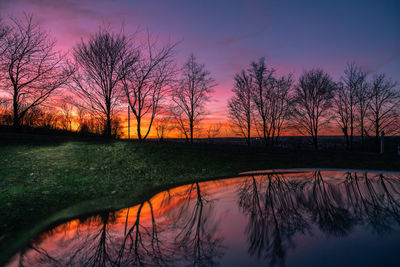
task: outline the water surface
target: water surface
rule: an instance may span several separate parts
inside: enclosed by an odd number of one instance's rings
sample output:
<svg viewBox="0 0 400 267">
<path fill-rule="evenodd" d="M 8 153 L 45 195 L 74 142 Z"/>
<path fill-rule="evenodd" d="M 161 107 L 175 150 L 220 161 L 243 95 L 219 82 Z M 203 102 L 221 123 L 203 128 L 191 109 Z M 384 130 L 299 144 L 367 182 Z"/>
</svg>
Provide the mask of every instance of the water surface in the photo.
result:
<svg viewBox="0 0 400 267">
<path fill-rule="evenodd" d="M 399 266 L 400 258 L 400 174 L 356 171 L 316 171 L 291 173 L 249 174 L 245 177 L 195 183 L 167 190 L 133 207 L 69 221 L 41 234 L 31 241 L 28 247 L 21 249 L 10 262 L 9 266 L 166 266 L 211 265 L 234 266 L 266 266 Z"/>
</svg>

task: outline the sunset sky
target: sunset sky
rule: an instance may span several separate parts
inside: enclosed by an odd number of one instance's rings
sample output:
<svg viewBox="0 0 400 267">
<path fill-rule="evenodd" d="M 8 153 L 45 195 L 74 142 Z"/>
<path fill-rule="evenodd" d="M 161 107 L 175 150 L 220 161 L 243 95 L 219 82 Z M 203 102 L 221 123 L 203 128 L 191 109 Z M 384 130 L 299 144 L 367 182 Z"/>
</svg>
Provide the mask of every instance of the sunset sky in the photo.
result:
<svg viewBox="0 0 400 267">
<path fill-rule="evenodd" d="M 342 74 L 347 62 L 355 61 L 372 73 L 385 73 L 394 80 L 400 80 L 400 1 L 216 1 L 151 1 L 117 0 L 113 1 L 101 0 L 86 1 L 24 0 L 0 0 L 0 16 L 20 15 L 24 12 L 32 13 L 57 40 L 59 49 L 65 51 L 72 48 L 81 38 L 85 38 L 96 31 L 101 24 L 109 24 L 119 29 L 124 22 L 126 32 L 144 31 L 147 29 L 162 41 L 180 42 L 176 54 L 176 61 L 181 65 L 192 51 L 197 57 L 199 62 L 204 63 L 218 83 L 208 108 L 210 112 L 209 121 L 226 121 L 227 109 L 227 101 L 230 96 L 234 73 L 248 66 L 250 62 L 265 55 L 268 64 L 277 69 L 279 74 L 293 73 L 296 78 L 305 70 L 315 67 L 322 67 L 336 79 Z"/>
</svg>

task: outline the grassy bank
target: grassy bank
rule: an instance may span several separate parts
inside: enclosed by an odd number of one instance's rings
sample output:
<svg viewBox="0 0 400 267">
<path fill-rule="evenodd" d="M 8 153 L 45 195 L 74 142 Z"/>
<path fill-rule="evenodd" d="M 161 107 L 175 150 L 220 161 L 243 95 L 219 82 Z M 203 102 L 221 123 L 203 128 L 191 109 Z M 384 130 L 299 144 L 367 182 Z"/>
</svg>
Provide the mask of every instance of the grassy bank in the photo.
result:
<svg viewBox="0 0 400 267">
<path fill-rule="evenodd" d="M 120 141 L 107 142 L 103 141 L 63 141 L 1 140 L 0 148 L 0 251 L 24 231 L 33 227 L 47 218 L 68 207 L 79 207 L 81 203 L 91 203 L 92 209 L 111 208 L 136 202 L 140 199 L 163 187 L 173 184 L 189 182 L 209 177 L 232 176 L 243 171 L 277 168 L 305 168 L 309 167 L 400 170 L 400 157 L 393 153 L 384 155 L 357 153 L 296 151 L 298 152 L 268 151 L 261 149 L 249 149 L 245 147 L 228 145 L 192 145 L 172 143 L 143 143 Z M 64 213 L 65 217 L 72 216 L 78 209 L 72 209 Z"/>
</svg>

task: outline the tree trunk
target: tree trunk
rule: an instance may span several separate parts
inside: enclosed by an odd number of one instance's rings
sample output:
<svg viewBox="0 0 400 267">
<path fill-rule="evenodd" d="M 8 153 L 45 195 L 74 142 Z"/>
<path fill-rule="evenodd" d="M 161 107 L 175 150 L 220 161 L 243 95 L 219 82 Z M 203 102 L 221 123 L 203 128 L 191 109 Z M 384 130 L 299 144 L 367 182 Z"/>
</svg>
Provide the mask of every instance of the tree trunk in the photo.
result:
<svg viewBox="0 0 400 267">
<path fill-rule="evenodd" d="M 270 141 L 271 143 L 271 147 L 274 147 L 275 143 L 274 140 L 275 142 L 275 126 L 271 126 L 272 128 L 271 132 L 272 132 Z"/>
<path fill-rule="evenodd" d="M 348 149 L 353 150 L 353 146 L 354 126 L 353 113 L 351 110 L 350 121 L 350 146 L 349 144 Z M 347 134 L 347 138 L 348 140 L 348 136 Z"/>
<path fill-rule="evenodd" d="M 111 126 L 111 118 L 109 113 L 107 114 L 106 129 L 106 134 L 105 132 L 106 137 L 112 138 L 110 137 L 112 137 Z"/>
<path fill-rule="evenodd" d="M 364 149 L 364 122 L 362 117 L 360 122 L 361 132 L 361 139 L 362 149 Z"/>
<path fill-rule="evenodd" d="M 266 121 L 267 120 L 263 119 L 263 133 L 265 146 L 268 147 L 268 143 L 269 143 L 268 137 L 266 131 Z"/>
<path fill-rule="evenodd" d="M 16 91 L 14 88 L 13 103 L 13 126 L 17 131 L 20 127 L 20 120 L 18 112 L 17 91 L 16 93 Z"/>
<path fill-rule="evenodd" d="M 250 126 L 251 127 L 249 120 L 248 122 L 248 126 L 247 130 L 248 128 L 247 139 L 247 144 L 250 148 L 251 144 L 251 139 L 250 138 L 251 130 Z"/>
<path fill-rule="evenodd" d="M 138 140 L 142 140 L 141 131 L 141 119 L 138 115 L 136 118 L 137 118 L 137 130 Z"/>
<path fill-rule="evenodd" d="M 375 127 L 376 136 L 375 140 L 376 144 L 376 150 L 378 154 L 380 151 L 380 146 L 379 127 L 378 121 L 377 120 Z"/>
<path fill-rule="evenodd" d="M 190 119 L 190 143 L 193 144 L 193 132 L 194 124 L 193 126 L 194 122 L 193 124 L 193 119 Z"/>
<path fill-rule="evenodd" d="M 14 129 L 18 130 L 19 128 L 20 130 L 20 121 L 18 117 L 18 115 L 14 115 L 13 121 L 13 125 Z"/>
<path fill-rule="evenodd" d="M 345 128 L 342 128 L 346 144 L 346 150 L 350 150 L 350 142 L 348 133 L 347 128 L 348 127 L 343 127 Z"/>
<path fill-rule="evenodd" d="M 13 119 L 13 125 L 14 129 L 18 130 L 19 128 L 20 130 L 20 122 L 17 109 L 14 106 Z"/>
</svg>

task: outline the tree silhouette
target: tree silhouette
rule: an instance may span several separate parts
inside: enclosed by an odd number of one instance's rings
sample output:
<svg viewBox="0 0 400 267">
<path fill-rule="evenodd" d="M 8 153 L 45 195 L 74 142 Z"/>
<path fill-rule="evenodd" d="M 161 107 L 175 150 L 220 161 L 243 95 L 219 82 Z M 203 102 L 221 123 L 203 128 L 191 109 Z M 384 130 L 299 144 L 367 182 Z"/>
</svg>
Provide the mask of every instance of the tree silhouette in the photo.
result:
<svg viewBox="0 0 400 267">
<path fill-rule="evenodd" d="M 211 77 L 209 72 L 206 70 L 204 65 L 197 62 L 195 56 L 192 54 L 184 65 L 182 77 L 177 85 L 172 92 L 172 99 L 173 105 L 171 109 L 171 112 L 178 125 L 178 129 L 185 137 L 188 142 L 193 143 L 194 131 L 201 118 L 205 112 L 205 103 L 209 101 L 210 95 L 213 91 L 212 87 L 216 86 L 215 80 Z"/>
<path fill-rule="evenodd" d="M 318 141 L 318 136 L 320 129 L 327 125 L 330 120 L 329 112 L 332 105 L 332 100 L 336 86 L 331 77 L 321 69 L 314 69 L 309 71 L 304 72 L 300 78 L 298 86 L 295 89 L 294 118 L 297 129 L 301 134 L 307 134 L 311 135 L 313 143 L 315 149 L 318 150 L 319 146 Z"/>
<path fill-rule="evenodd" d="M 155 121 L 155 127 L 157 136 L 161 142 L 162 141 L 168 136 L 168 135 L 171 130 L 173 130 L 172 119 L 171 117 L 167 116 L 159 116 Z"/>
<path fill-rule="evenodd" d="M 244 137 L 248 145 L 250 145 L 251 129 L 255 129 L 258 134 L 262 139 L 266 146 L 273 145 L 278 141 L 281 132 L 290 116 L 291 110 L 291 98 L 290 93 L 292 89 L 293 80 L 291 75 L 279 77 L 275 75 L 275 70 L 266 66 L 264 57 L 257 62 L 252 62 L 251 67 L 248 71 L 242 70 L 240 74 L 236 74 L 234 88 L 232 89 L 234 96 L 228 101 L 229 118 L 238 134 Z"/>
<path fill-rule="evenodd" d="M 105 28 L 101 28 L 96 34 L 91 36 L 87 41 L 81 41 L 74 49 L 74 56 L 78 71 L 73 77 L 73 89 L 88 111 L 92 112 L 104 121 L 104 136 L 112 137 L 112 124 L 115 114 L 115 110 L 121 98 L 121 93 L 122 81 L 126 76 L 129 69 L 137 62 L 138 56 L 137 50 L 133 49 L 130 39 L 121 33 L 116 34 Z"/>
<path fill-rule="evenodd" d="M 348 172 L 345 179 L 344 183 L 346 187 L 347 206 L 346 208 L 352 212 L 356 220 L 362 222 L 367 223 L 378 233 L 391 231 L 391 224 L 396 221 L 400 225 L 400 205 L 398 197 L 400 193 L 400 181 L 396 178 L 391 178 L 380 174 L 370 178 L 367 173 L 361 174 Z"/>
<path fill-rule="evenodd" d="M 61 106 L 61 112 L 60 116 L 61 118 L 61 122 L 62 128 L 66 130 L 66 131 L 70 131 L 72 130 L 72 126 L 73 114 L 72 115 L 73 109 L 73 105 L 70 104 L 67 98 L 65 101 Z"/>
<path fill-rule="evenodd" d="M 214 124 L 210 124 L 208 128 L 207 129 L 207 138 L 209 143 L 214 143 L 215 139 L 220 135 L 222 126 L 222 123 L 216 123 Z"/>
<path fill-rule="evenodd" d="M 366 80 L 367 74 L 358 66 L 354 63 L 349 63 L 344 71 L 344 75 L 341 79 L 344 84 L 337 87 L 338 90 L 335 96 L 335 103 L 336 111 L 339 116 L 339 124 L 341 127 L 345 136 L 347 149 L 353 149 L 353 141 L 357 110 L 357 106 L 359 112 L 360 132 L 363 137 L 364 125 L 364 106 L 365 106 L 363 93 L 365 92 Z"/>
<path fill-rule="evenodd" d="M 132 67 L 128 69 L 127 74 L 122 78 L 123 85 L 123 89 L 127 98 L 130 107 L 136 120 L 137 128 L 137 135 L 139 140 L 146 139 L 151 129 L 154 120 L 161 108 L 162 102 L 170 90 L 176 73 L 176 69 L 173 59 L 174 50 L 177 44 L 168 44 L 160 48 L 157 47 L 157 43 L 151 41 L 148 33 L 146 48 L 138 51 L 138 57 L 137 61 Z M 143 119 L 146 115 L 149 116 L 149 122 L 142 135 Z"/>
<path fill-rule="evenodd" d="M 217 226 L 215 222 L 212 222 L 213 217 L 211 213 L 211 203 L 202 192 L 200 184 L 197 182 L 188 187 L 187 191 L 185 193 L 186 198 L 179 210 L 177 218 L 181 218 L 175 223 L 175 228 L 179 230 L 175 237 L 175 244 L 177 251 L 179 251 L 184 259 L 192 266 L 213 266 L 217 265 L 216 259 L 222 255 L 222 239 L 217 234 Z M 191 205 L 193 201 L 193 197 L 195 202 Z"/>
<path fill-rule="evenodd" d="M 249 221 L 245 231 L 248 235 L 249 248 L 248 250 L 251 255 L 255 255 L 259 258 L 262 256 L 269 261 L 271 265 L 284 265 L 287 249 L 292 246 L 292 239 L 295 234 L 299 232 L 306 232 L 309 228 L 309 224 L 306 220 L 302 212 L 301 206 L 297 201 L 296 196 L 301 188 L 302 181 L 291 183 L 285 179 L 282 175 L 269 174 L 265 176 L 257 179 L 253 176 L 243 182 L 238 191 L 239 206 L 243 212 L 249 216 Z"/>
<path fill-rule="evenodd" d="M 312 180 L 310 183 L 310 188 L 302 199 L 303 204 L 309 211 L 312 217 L 312 220 L 318 225 L 320 230 L 328 234 L 336 236 L 345 236 L 351 229 L 354 223 L 350 212 L 344 208 L 344 200 L 340 190 L 335 184 L 325 182 L 320 171 L 315 171 L 312 175 Z"/>
<path fill-rule="evenodd" d="M 251 131 L 253 120 L 254 113 L 253 115 L 254 108 L 252 102 L 252 79 L 244 70 L 239 74 L 234 75 L 235 82 L 233 90 L 234 96 L 229 100 L 228 104 L 229 114 L 229 118 L 233 125 L 233 129 L 238 131 L 239 135 L 244 137 L 248 146 L 252 145 L 251 144 Z"/>
<path fill-rule="evenodd" d="M 353 134 L 349 137 L 349 124 L 352 132 L 354 128 L 354 108 L 352 105 L 350 100 L 353 96 L 350 96 L 351 92 L 349 92 L 348 88 L 343 85 L 344 84 L 338 83 L 336 93 L 333 100 L 334 104 L 334 111 L 336 114 L 336 119 L 337 123 L 340 127 L 344 135 L 346 142 L 346 150 L 350 150 L 353 140 Z"/>
<path fill-rule="evenodd" d="M 13 116 L 13 124 L 15 128 L 19 128 L 24 117 L 30 110 L 42 104 L 58 89 L 66 85 L 74 70 L 63 63 L 65 56 L 58 53 L 54 50 L 56 42 L 49 37 L 48 33 L 42 30 L 39 24 L 35 22 L 32 15 L 25 15 L 23 19 L 10 18 L 9 32 L 2 38 L 0 48 L 0 76 L 3 76 L 3 81 L 2 88 L 12 96 Z"/>
<path fill-rule="evenodd" d="M 275 70 L 271 68 L 267 68 L 265 62 L 265 58 L 260 58 L 259 62 L 252 62 L 251 67 L 249 71 L 252 78 L 253 78 L 252 95 L 253 101 L 255 105 L 257 112 L 257 117 L 255 118 L 256 124 L 256 129 L 262 133 L 258 134 L 263 137 L 265 145 L 269 145 L 271 133 L 272 133 L 272 125 L 268 123 L 268 119 L 270 115 L 271 109 L 269 98 L 273 89 L 274 77 L 273 77 Z"/>
<path fill-rule="evenodd" d="M 379 151 L 380 143 L 379 143 L 381 131 L 386 131 L 388 134 L 392 128 L 393 123 L 395 122 L 399 115 L 400 109 L 400 94 L 398 90 L 396 90 L 397 83 L 393 82 L 389 79 L 383 74 L 374 77 L 372 84 L 371 91 L 371 97 L 370 108 L 371 114 L 369 119 L 370 119 L 375 136 L 376 145 L 377 151 Z"/>
<path fill-rule="evenodd" d="M 291 92 L 293 84 L 293 80 L 291 75 L 286 75 L 288 76 L 276 77 L 274 81 L 274 86 L 269 98 L 271 105 L 271 110 L 269 118 L 268 118 L 271 130 L 271 139 L 272 145 L 277 142 L 282 130 L 286 125 L 288 121 L 291 117 L 292 109 L 292 102 Z"/>
</svg>

